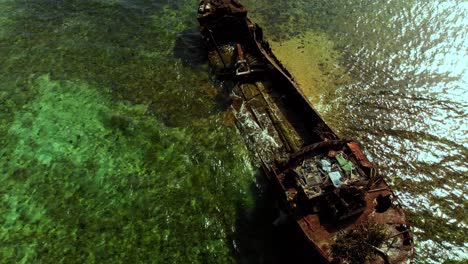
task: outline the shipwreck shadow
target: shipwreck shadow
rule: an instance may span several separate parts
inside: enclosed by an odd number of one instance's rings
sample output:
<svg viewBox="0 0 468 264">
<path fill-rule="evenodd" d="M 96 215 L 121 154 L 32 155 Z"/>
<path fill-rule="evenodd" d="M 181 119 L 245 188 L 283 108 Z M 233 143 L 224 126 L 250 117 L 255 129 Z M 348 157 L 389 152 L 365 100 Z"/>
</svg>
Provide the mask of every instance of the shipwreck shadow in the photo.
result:
<svg viewBox="0 0 468 264">
<path fill-rule="evenodd" d="M 206 72 L 210 71 L 208 64 L 208 52 L 203 42 L 202 37 L 198 28 L 191 28 L 177 34 L 173 51 L 174 58 L 181 60 L 183 64 L 197 71 L 201 71 Z M 215 75 L 210 75 L 211 82 L 217 89 L 217 93 L 214 97 L 216 111 L 223 112 L 227 110 L 231 105 L 232 101 L 230 97 L 230 93 L 236 82 L 225 80 L 218 80 Z"/>
<path fill-rule="evenodd" d="M 204 46 L 201 35 L 198 28 L 192 28 L 182 32 L 177 35 L 173 51 L 174 57 L 181 60 L 185 64 L 193 68 L 198 69 L 205 69 L 208 62 L 208 54 Z"/>
<path fill-rule="evenodd" d="M 254 195 L 256 199 L 254 208 L 248 212 L 244 209 L 239 208 L 237 212 L 236 227 L 236 231 L 233 235 L 232 239 L 233 243 L 232 248 L 233 253 L 236 257 L 237 263 L 241 264 L 254 263 L 280 264 L 285 263 L 321 263 L 321 259 L 307 247 L 305 239 L 301 235 L 296 225 L 290 220 L 286 218 L 281 224 L 275 225 L 274 223 L 280 215 L 275 196 L 262 173 L 258 173 L 257 178 L 257 184 L 252 184 L 251 191 Z"/>
</svg>

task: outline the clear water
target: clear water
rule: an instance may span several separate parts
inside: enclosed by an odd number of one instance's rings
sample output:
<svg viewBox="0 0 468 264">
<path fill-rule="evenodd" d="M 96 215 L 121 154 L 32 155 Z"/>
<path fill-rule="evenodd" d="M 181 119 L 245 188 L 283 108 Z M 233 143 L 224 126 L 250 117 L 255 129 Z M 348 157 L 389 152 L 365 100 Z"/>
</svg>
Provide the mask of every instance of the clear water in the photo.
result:
<svg viewBox="0 0 468 264">
<path fill-rule="evenodd" d="M 126 263 L 130 262 L 175 263 L 282 263 L 289 255 L 281 249 L 291 241 L 282 239 L 289 230 L 270 226 L 277 215 L 249 154 L 228 113 L 223 91 L 213 84 L 194 35 L 197 1 L 93 0 L 68 1 L 36 0 L 0 0 L 0 244 L 0 263 Z M 403 198 L 416 230 L 419 262 L 466 261 L 465 182 L 468 141 L 466 135 L 467 93 L 467 4 L 463 1 L 444 1 L 432 2 L 396 0 L 392 1 L 261 1 L 245 1 L 255 19 L 264 27 L 278 54 L 297 76 L 305 91 L 332 127 L 341 134 L 361 140 L 372 158 L 391 179 L 392 184 Z"/>
<path fill-rule="evenodd" d="M 296 78 L 319 111 L 331 126 L 343 136 L 359 139 L 383 173 L 388 174 L 394 187 L 402 197 L 415 229 L 418 259 L 422 263 L 439 263 L 451 260 L 467 261 L 466 186 L 468 151 L 467 123 L 468 105 L 468 1 L 408 1 L 404 0 L 374 1 L 351 0 L 333 1 L 272 1 L 249 1 L 255 17 L 266 26 L 267 34 L 272 36 L 278 56 L 292 71 Z"/>
</svg>

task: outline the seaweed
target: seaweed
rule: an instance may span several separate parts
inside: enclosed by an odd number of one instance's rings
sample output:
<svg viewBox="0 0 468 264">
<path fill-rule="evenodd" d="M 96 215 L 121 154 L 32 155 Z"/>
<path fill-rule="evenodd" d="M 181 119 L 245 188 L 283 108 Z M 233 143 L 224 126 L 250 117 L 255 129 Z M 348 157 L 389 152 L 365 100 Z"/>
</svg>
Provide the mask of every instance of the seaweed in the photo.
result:
<svg viewBox="0 0 468 264">
<path fill-rule="evenodd" d="M 177 34 L 195 26 L 196 4 L 188 0 L 175 3 L 164 1 L 73 1 L 1 1 L 0 6 L 0 50 L 2 73 L 0 77 L 0 234 L 0 263 L 233 263 L 230 236 L 234 231 L 237 212 L 244 213 L 251 207 L 252 196 L 248 189 L 254 179 L 248 159 L 248 153 L 234 126 L 226 125 L 224 113 L 220 112 L 215 101 L 217 90 L 211 83 L 207 71 L 188 67 L 174 52 Z"/>
<path fill-rule="evenodd" d="M 350 263 L 355 264 L 364 263 L 368 260 L 371 260 L 375 255 L 375 249 L 380 247 L 387 237 L 387 234 L 383 225 L 376 223 L 373 219 L 369 219 L 360 223 L 353 229 L 347 232 L 341 232 L 337 237 L 334 244 L 332 246 L 332 255 L 345 259 Z"/>
</svg>

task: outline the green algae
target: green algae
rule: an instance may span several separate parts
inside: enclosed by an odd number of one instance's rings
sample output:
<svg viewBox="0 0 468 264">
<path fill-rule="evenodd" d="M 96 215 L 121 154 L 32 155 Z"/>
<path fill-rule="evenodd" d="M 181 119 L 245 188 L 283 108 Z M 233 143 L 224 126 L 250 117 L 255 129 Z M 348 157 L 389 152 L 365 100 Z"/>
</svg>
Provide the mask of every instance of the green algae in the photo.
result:
<svg viewBox="0 0 468 264">
<path fill-rule="evenodd" d="M 154 110 L 176 123 L 184 123 L 189 121 L 184 114 L 186 110 L 191 110 L 193 114 L 203 115 L 211 110 L 210 97 L 202 90 L 196 88 L 210 82 L 206 74 L 188 69 L 172 56 L 174 44 L 177 34 L 188 28 L 195 27 L 195 17 L 196 8 L 190 4 L 181 5 L 182 10 L 173 10 L 163 2 L 148 6 L 141 3 L 142 7 L 128 6 L 102 1 L 30 1 L 17 7 L 21 11 L 13 12 L 15 24 L 5 42 L 15 38 L 15 45 L 7 45 L 2 51 L 6 72 L 27 77 L 29 73 L 49 73 L 53 79 L 79 79 L 112 89 L 116 97 L 139 103 L 149 103 L 155 105 Z M 190 100 L 194 97 L 201 98 L 200 100 Z M 186 102 L 178 101 L 189 97 Z M 72 14 L 67 16 L 61 12 Z"/>
<path fill-rule="evenodd" d="M 196 3 L 186 1 L 177 3 L 133 1 L 2 1 L 0 7 L 2 13 L 0 43 L 1 66 L 4 73 L 0 77 L 0 149 L 1 199 L 0 260 L 7 263 L 129 263 L 227 263 L 235 261 L 231 241 L 236 231 L 237 214 L 247 213 L 254 206 L 250 188 L 254 179 L 247 152 L 236 130 L 225 122 L 225 114 L 219 110 L 214 98 L 218 95 L 205 70 L 194 70 L 172 56 L 177 34 L 195 26 Z"/>
<path fill-rule="evenodd" d="M 349 232 L 344 232 L 339 234 L 335 242 L 332 246 L 332 254 L 337 257 L 340 257 L 352 264 L 364 263 L 375 258 L 375 251 L 373 247 L 378 248 L 382 245 L 388 236 L 385 227 L 377 223 L 372 218 L 359 224 L 357 228 Z"/>
<path fill-rule="evenodd" d="M 148 106 L 113 101 L 88 84 L 78 81 L 53 81 L 46 75 L 32 80 L 37 95 L 35 99 L 23 106 L 23 112 L 16 115 L 6 135 L 12 140 L 1 149 L 2 199 L 2 227 L 0 235 L 3 247 L 0 258 L 9 262 L 23 259 L 27 262 L 113 262 L 146 261 L 161 263 L 200 262 L 231 262 L 232 258 L 227 240 L 231 227 L 235 225 L 235 215 L 239 202 L 249 209 L 250 196 L 236 192 L 249 187 L 252 173 L 246 162 L 246 151 L 235 142 L 239 139 L 235 131 L 221 128 L 216 134 L 208 133 L 209 126 L 202 121 L 193 133 L 184 128 L 169 128 L 147 113 Z M 125 121 L 125 127 L 112 121 L 117 116 Z M 219 144 L 230 147 L 223 151 L 219 151 Z M 216 166 L 223 160 L 223 168 Z"/>
</svg>

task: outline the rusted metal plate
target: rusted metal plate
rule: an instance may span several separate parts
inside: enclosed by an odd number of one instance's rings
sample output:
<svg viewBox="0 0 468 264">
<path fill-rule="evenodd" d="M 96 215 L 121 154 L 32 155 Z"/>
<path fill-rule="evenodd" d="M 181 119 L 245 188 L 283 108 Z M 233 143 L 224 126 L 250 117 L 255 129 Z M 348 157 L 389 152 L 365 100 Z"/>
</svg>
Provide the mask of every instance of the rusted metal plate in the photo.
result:
<svg viewBox="0 0 468 264">
<path fill-rule="evenodd" d="M 373 167 L 372 163 L 371 163 L 363 153 L 359 146 L 356 142 L 349 142 L 347 145 L 351 150 L 354 155 L 360 164 L 361 166 L 369 168 Z"/>
<path fill-rule="evenodd" d="M 205 0 L 200 2 L 199 15 L 200 28 L 207 48 L 212 55 L 209 59 L 219 77 L 236 82 L 231 93 L 233 114 L 237 125 L 247 144 L 261 164 L 267 177 L 272 184 L 282 208 L 294 219 L 311 248 L 319 253 L 326 262 L 340 263 L 349 256 L 338 255 L 333 249 L 342 235 L 351 234 L 366 222 L 373 221 L 384 230 L 385 236 L 377 246 L 373 244 L 366 263 L 409 263 L 414 255 L 414 247 L 408 221 L 398 200 L 385 181 L 376 171 L 356 142 L 341 140 L 327 125 L 299 89 L 288 72 L 274 56 L 266 41 L 262 39 L 262 30 L 245 16 L 246 10 L 235 0 Z M 221 67 L 218 60 L 232 56 L 230 62 Z M 368 243 L 362 240 L 360 244 Z"/>
</svg>

